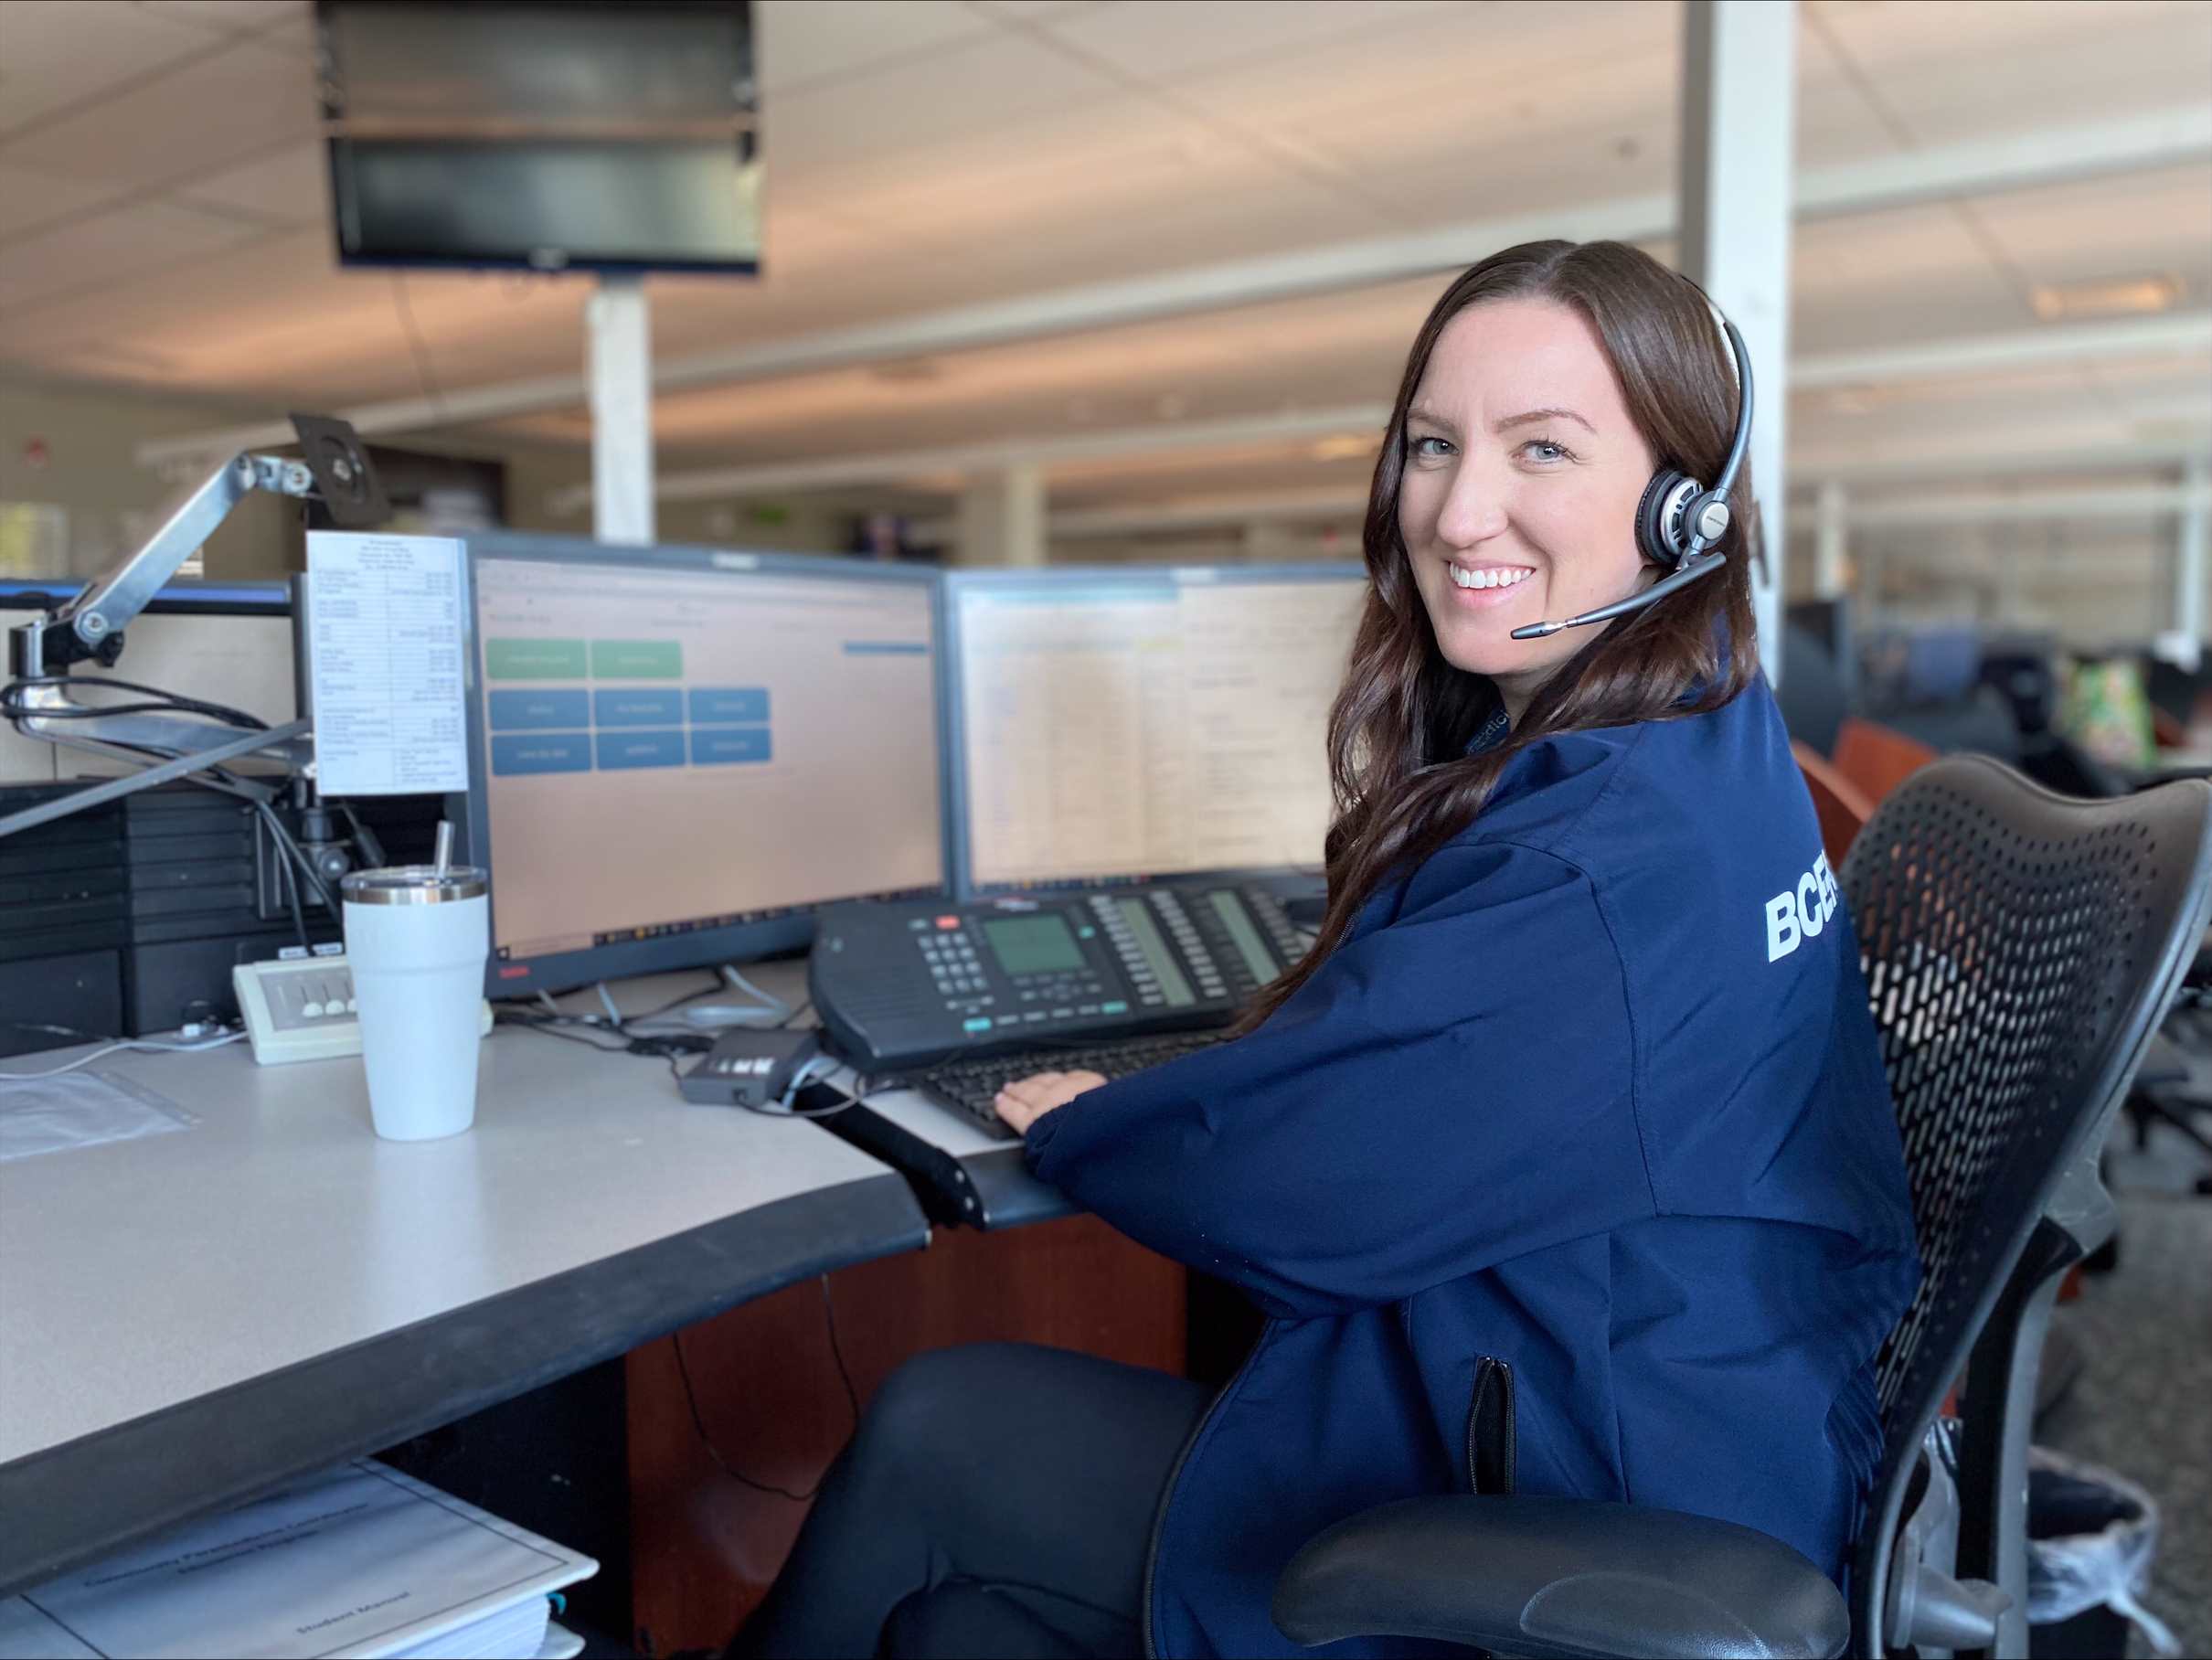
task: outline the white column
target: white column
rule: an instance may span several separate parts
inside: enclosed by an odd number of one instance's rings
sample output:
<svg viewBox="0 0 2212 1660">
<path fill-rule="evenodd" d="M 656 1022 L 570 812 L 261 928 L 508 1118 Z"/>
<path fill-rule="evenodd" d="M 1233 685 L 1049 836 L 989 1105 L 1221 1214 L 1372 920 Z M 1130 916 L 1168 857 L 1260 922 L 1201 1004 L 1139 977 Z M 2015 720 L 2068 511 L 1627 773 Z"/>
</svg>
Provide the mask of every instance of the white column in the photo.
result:
<svg viewBox="0 0 2212 1660">
<path fill-rule="evenodd" d="M 1847 532 L 1845 489 L 1838 481 L 1827 480 L 1818 486 L 1815 501 L 1814 598 L 1825 601 L 1844 595 L 1846 586 Z"/>
<path fill-rule="evenodd" d="M 1754 604 L 1767 676 L 1777 682 L 1785 535 L 1784 455 L 1795 90 L 1795 6 L 1774 0 L 1689 0 L 1686 12 L 1680 180 L 1679 266 L 1703 287 L 1745 337 L 1756 376 L 1756 415 L 1748 459 L 1759 502 L 1767 570 L 1764 582 L 1754 570 Z"/>
<path fill-rule="evenodd" d="M 650 322 L 647 296 L 640 276 L 602 275 L 586 307 L 589 337 L 587 369 L 591 410 L 594 536 L 602 542 L 644 546 L 655 540 L 654 473 L 652 410 Z"/>
<path fill-rule="evenodd" d="M 1016 463 L 971 480 L 961 499 L 958 513 L 959 563 L 965 565 L 1040 566 L 1048 562 L 1047 496 L 1042 468 L 1035 463 Z"/>
<path fill-rule="evenodd" d="M 2208 530 L 2212 530 L 2212 503 L 2207 503 L 2207 491 L 2212 488 L 2212 467 L 2202 457 L 2191 459 L 2185 466 L 2184 480 L 2187 496 L 2179 517 L 2175 574 L 2173 630 L 2194 644 L 2200 654 L 2206 636 L 2205 622 Z"/>
</svg>

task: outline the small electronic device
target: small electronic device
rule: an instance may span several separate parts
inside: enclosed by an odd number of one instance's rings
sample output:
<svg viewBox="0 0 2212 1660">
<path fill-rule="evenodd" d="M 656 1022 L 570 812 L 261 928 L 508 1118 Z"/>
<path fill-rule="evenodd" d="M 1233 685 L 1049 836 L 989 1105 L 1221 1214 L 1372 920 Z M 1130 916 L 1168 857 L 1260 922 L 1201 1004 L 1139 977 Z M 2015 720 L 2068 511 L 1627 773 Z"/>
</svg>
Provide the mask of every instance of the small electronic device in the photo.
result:
<svg viewBox="0 0 2212 1660">
<path fill-rule="evenodd" d="M 784 1099 L 803 1069 L 820 1052 L 819 1036 L 812 1030 L 738 1030 L 727 1032 L 678 1080 L 685 1099 L 700 1103 L 761 1109 Z"/>
<path fill-rule="evenodd" d="M 1258 885 L 1132 885 L 1088 893 L 964 903 L 912 902 L 839 905 L 824 910 L 809 967 L 810 993 L 838 1052 L 867 1070 L 919 1068 L 952 1058 L 1068 1047 L 1070 1042 L 1227 1025 L 1259 989 L 1301 958 L 1307 945 L 1274 895 Z"/>
<path fill-rule="evenodd" d="M 363 1048 L 350 968 L 343 954 L 295 954 L 276 960 L 240 964 L 233 969 L 233 984 L 256 1063 L 266 1065 L 358 1055 Z M 488 1001 L 482 1004 L 481 1030 L 485 1036 L 492 1030 L 493 1014 Z"/>
</svg>

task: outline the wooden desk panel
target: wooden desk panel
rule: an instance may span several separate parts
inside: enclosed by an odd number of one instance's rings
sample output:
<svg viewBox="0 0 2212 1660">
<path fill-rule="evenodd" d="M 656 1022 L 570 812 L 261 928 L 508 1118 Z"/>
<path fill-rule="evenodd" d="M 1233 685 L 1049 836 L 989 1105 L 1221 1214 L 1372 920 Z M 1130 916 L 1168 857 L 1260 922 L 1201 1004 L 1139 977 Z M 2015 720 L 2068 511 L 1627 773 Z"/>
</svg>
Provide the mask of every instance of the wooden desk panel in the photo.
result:
<svg viewBox="0 0 2212 1660">
<path fill-rule="evenodd" d="M 863 1407 L 899 1362 L 929 1349 L 983 1340 L 1028 1340 L 1182 1373 L 1186 1357 L 1186 1272 L 1087 1215 L 995 1234 L 940 1229 L 928 1250 L 837 1271 L 829 1276 L 839 1341 Z M 723 1644 L 774 1580 L 808 1506 L 747 1488 L 722 1473 L 695 1431 L 670 1338 L 634 1350 L 628 1358 L 628 1409 L 636 1642 L 646 1655 Z M 701 1419 L 728 1463 L 753 1480 L 809 1495 L 854 1425 L 832 1352 L 820 1282 L 810 1280 L 689 1328 L 680 1335 Z"/>
</svg>

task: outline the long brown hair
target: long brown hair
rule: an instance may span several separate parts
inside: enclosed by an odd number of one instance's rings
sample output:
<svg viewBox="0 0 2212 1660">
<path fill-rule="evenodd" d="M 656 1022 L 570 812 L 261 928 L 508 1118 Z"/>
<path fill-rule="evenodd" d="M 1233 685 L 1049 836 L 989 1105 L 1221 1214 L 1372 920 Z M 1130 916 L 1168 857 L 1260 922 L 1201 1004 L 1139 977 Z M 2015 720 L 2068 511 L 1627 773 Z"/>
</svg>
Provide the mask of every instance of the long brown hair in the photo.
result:
<svg viewBox="0 0 2212 1660">
<path fill-rule="evenodd" d="M 1741 469 L 1728 497 L 1735 526 L 1717 545 L 1728 557 L 1721 569 L 1629 618 L 1591 628 L 1590 640 L 1544 682 L 1505 741 L 1476 756 L 1465 751 L 1501 703 L 1491 679 L 1453 667 L 1440 652 L 1398 525 L 1407 413 L 1441 332 L 1469 306 L 1504 299 L 1544 299 L 1573 308 L 1592 325 L 1619 379 L 1629 413 L 1660 465 L 1710 482 L 1719 474 L 1733 431 L 1737 396 L 1730 361 L 1703 296 L 1686 280 L 1622 242 L 1545 240 L 1503 250 L 1462 274 L 1440 297 L 1413 342 L 1375 471 L 1363 537 L 1371 586 L 1327 734 L 1336 814 L 1324 846 L 1329 899 L 1317 942 L 1302 963 L 1263 991 L 1240 1029 L 1257 1026 L 1290 998 L 1344 940 L 1356 915 L 1385 883 L 1409 871 L 1476 819 L 1513 755 L 1549 733 L 1679 718 L 1723 706 L 1758 673 L 1748 566 L 1759 538 L 1749 466 Z"/>
</svg>

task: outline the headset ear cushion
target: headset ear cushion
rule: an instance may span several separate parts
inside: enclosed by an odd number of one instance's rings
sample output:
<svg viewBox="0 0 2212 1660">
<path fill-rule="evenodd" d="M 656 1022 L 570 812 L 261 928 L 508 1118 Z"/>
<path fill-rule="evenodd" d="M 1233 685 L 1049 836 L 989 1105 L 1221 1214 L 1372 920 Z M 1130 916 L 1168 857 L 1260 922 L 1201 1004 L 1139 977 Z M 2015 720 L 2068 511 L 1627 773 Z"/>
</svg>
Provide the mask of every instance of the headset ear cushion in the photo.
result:
<svg viewBox="0 0 2212 1660">
<path fill-rule="evenodd" d="M 1664 523 L 1670 516 L 1669 509 L 1696 492 L 1695 481 L 1676 470 L 1662 469 L 1654 474 L 1636 506 L 1635 535 L 1638 548 L 1645 559 L 1672 569 L 1682 563 L 1684 545 L 1678 524 Z M 1682 492 L 1683 485 L 1692 486 L 1688 495 Z"/>
</svg>

